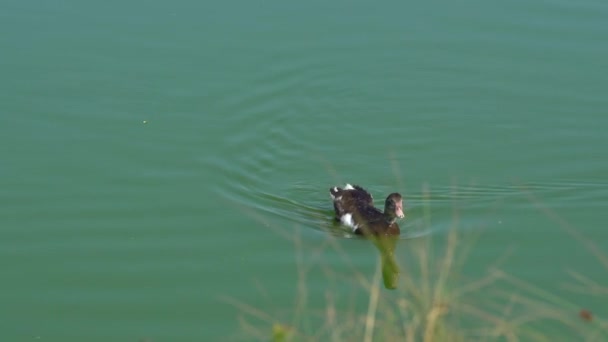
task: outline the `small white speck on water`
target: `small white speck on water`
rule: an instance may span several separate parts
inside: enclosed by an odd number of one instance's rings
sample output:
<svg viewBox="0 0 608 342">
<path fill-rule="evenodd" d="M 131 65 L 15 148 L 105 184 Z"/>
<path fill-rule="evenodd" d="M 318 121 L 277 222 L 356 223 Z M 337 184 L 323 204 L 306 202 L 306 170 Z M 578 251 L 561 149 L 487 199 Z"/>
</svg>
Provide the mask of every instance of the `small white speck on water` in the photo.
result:
<svg viewBox="0 0 608 342">
<path fill-rule="evenodd" d="M 147 120 L 143 120 L 143 124 L 147 124 Z"/>
</svg>

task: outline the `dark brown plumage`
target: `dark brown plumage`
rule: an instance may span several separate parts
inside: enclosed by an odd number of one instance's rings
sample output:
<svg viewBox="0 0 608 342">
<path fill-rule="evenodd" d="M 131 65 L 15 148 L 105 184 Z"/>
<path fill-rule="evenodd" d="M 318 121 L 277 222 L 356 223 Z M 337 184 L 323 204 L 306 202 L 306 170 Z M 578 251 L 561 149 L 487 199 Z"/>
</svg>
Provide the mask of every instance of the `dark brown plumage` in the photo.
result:
<svg viewBox="0 0 608 342">
<path fill-rule="evenodd" d="M 402 196 L 398 193 L 392 193 L 386 198 L 385 202 L 384 213 L 373 206 L 373 198 L 370 193 L 361 187 L 356 185 L 346 184 L 345 188 L 334 187 L 330 189 L 330 194 L 332 198 L 335 212 L 337 220 L 352 228 L 355 234 L 381 236 L 395 236 L 400 234 L 400 229 L 396 222 L 397 218 L 404 217 L 402 201 Z"/>
</svg>

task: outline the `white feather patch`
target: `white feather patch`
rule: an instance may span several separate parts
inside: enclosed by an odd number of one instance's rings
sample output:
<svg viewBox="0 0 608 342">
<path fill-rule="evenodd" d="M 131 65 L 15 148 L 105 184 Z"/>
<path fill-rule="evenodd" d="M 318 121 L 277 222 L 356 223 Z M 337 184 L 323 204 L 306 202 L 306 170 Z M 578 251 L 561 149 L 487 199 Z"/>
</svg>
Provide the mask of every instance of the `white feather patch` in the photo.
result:
<svg viewBox="0 0 608 342">
<path fill-rule="evenodd" d="M 350 184 L 347 183 L 344 189 L 347 190 L 354 190 L 354 187 Z"/>
<path fill-rule="evenodd" d="M 338 192 L 337 191 L 337 187 L 333 187 L 330 192 L 330 198 L 331 196 L 332 200 L 335 200 L 336 198 L 334 195 L 334 193 Z"/>
<path fill-rule="evenodd" d="M 347 226 L 352 228 L 353 231 L 357 229 L 358 227 L 357 225 L 352 218 L 352 214 L 348 213 L 346 214 L 344 214 L 340 219 L 343 224 Z"/>
</svg>

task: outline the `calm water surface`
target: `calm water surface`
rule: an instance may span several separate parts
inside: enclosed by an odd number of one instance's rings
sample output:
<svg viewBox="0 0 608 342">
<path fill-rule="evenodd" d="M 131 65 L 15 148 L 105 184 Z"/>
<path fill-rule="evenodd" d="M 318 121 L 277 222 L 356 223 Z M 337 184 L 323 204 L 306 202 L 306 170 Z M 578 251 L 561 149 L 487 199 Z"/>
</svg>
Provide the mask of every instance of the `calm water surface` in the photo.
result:
<svg viewBox="0 0 608 342">
<path fill-rule="evenodd" d="M 314 253 L 333 238 L 361 273 L 372 276 L 378 253 L 362 240 L 350 239 L 332 223 L 328 187 L 351 181 L 366 186 L 378 200 L 394 190 L 405 194 L 408 218 L 402 225 L 404 238 L 445 237 L 457 208 L 460 230 L 477 236 L 465 267 L 468 273 L 482 274 L 490 262 L 510 253 L 502 268 L 536 285 L 568 296 L 569 300 L 606 316 L 607 299 L 563 291 L 567 269 L 574 269 L 606 285 L 608 277 L 596 258 L 536 206 L 540 202 L 608 252 L 606 228 L 608 199 L 608 77 L 608 3 L 601 1 L 524 1 L 415 4 L 330 1 L 208 3 L 195 1 L 151 2 L 5 1 L 0 6 L 0 74 L 0 153 L 0 261 L 2 268 L 0 339 L 7 341 L 135 341 L 145 338 L 155 341 L 225 340 L 238 335 L 238 309 L 221 300 L 229 296 L 268 312 L 291 312 L 297 283 L 296 265 L 322 264 L 345 270 L 343 258 L 334 252 Z M 329 281 L 321 271 L 312 271 L 307 280 L 311 309 L 323 309 Z M 425 209 L 431 211 L 430 225 L 424 218 Z"/>
</svg>

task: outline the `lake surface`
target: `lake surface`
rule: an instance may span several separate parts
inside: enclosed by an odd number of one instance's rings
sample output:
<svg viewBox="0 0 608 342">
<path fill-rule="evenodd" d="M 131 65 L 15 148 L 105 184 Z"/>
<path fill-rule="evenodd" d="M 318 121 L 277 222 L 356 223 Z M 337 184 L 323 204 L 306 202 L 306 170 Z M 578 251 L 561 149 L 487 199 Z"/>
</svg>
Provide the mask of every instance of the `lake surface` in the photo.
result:
<svg viewBox="0 0 608 342">
<path fill-rule="evenodd" d="M 407 249 L 407 242 L 427 237 L 443 241 L 458 214 L 458 230 L 475 238 L 463 270 L 470 274 L 483 274 L 491 262 L 503 258 L 501 269 L 605 317 L 608 299 L 564 290 L 571 269 L 607 285 L 608 273 L 587 248 L 539 206 L 549 210 L 608 253 L 608 95 L 608 3 L 604 1 L 479 1 L 424 3 L 336 1 L 147 2 L 5 1 L 0 6 L 0 75 L 0 123 L 1 143 L 0 185 L 1 341 L 199 341 L 239 339 L 241 309 L 224 300 L 229 297 L 265 312 L 291 314 L 299 286 L 297 268 L 324 264 L 347 273 L 344 259 L 329 249 L 319 255 L 319 246 L 336 243 L 360 273 L 372 277 L 379 253 L 364 241 L 351 238 L 333 222 L 328 188 L 350 182 L 367 187 L 379 202 L 392 191 L 404 194 L 407 214 L 397 257 Z M 318 268 L 306 278 L 309 308 L 323 310 L 330 281 Z"/>
</svg>

